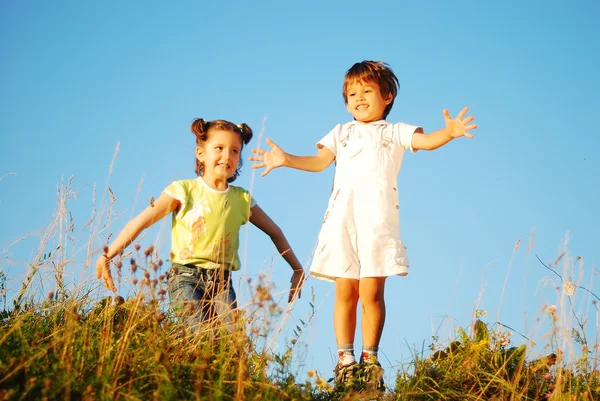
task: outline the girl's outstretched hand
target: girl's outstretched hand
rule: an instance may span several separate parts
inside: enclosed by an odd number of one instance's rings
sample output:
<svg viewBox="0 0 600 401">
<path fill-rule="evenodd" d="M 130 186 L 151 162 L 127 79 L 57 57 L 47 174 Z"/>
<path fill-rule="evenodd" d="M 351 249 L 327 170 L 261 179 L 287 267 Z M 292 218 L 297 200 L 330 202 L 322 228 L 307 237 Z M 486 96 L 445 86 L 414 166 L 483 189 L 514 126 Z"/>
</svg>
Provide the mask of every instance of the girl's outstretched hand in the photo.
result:
<svg viewBox="0 0 600 401">
<path fill-rule="evenodd" d="M 452 138 L 457 138 L 463 136 L 470 138 L 475 137 L 467 131 L 477 128 L 477 124 L 467 125 L 475 119 L 475 117 L 471 116 L 464 118 L 465 115 L 468 111 L 468 107 L 464 107 L 458 114 L 456 118 L 451 118 L 451 117 L 447 109 L 443 109 L 443 114 L 445 121 L 447 131 Z"/>
<path fill-rule="evenodd" d="M 294 270 L 291 280 L 291 284 L 288 302 L 289 303 L 297 298 L 301 298 L 301 289 L 304 282 L 305 278 L 304 270 Z"/>
<path fill-rule="evenodd" d="M 96 274 L 98 279 L 103 279 L 106 288 L 116 293 L 116 288 L 113 281 L 110 268 L 110 259 L 103 253 L 98 259 L 96 263 Z"/>
<path fill-rule="evenodd" d="M 256 156 L 250 156 L 248 160 L 261 162 L 253 165 L 252 168 L 255 169 L 265 167 L 264 171 L 261 175 L 262 177 L 266 176 L 269 172 L 275 168 L 279 167 L 284 166 L 286 159 L 286 153 L 278 146 L 274 142 L 267 138 L 266 141 L 267 145 L 272 149 L 269 151 L 267 151 L 260 149 L 253 148 L 252 151 Z"/>
</svg>

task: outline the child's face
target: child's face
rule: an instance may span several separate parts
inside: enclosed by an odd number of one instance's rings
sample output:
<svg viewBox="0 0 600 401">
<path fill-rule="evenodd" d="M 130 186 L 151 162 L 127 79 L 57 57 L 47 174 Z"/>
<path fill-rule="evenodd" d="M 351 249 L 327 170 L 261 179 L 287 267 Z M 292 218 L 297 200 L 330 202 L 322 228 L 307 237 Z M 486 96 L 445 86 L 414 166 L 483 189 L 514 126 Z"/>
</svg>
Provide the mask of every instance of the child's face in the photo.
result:
<svg viewBox="0 0 600 401">
<path fill-rule="evenodd" d="M 206 141 L 196 148 L 196 154 L 197 158 L 204 166 L 204 172 L 203 177 L 206 179 L 216 179 L 225 180 L 233 176 L 237 169 L 239 163 L 242 146 L 242 142 L 240 134 L 228 131 L 216 129 L 213 129 L 208 132 L 208 136 Z"/>
<path fill-rule="evenodd" d="M 369 123 L 383 119 L 384 112 L 386 107 L 393 99 L 391 94 L 388 94 L 386 98 L 382 96 L 379 85 L 372 82 L 355 81 L 348 86 L 346 94 L 346 103 L 347 109 L 357 121 L 364 123 Z"/>
</svg>

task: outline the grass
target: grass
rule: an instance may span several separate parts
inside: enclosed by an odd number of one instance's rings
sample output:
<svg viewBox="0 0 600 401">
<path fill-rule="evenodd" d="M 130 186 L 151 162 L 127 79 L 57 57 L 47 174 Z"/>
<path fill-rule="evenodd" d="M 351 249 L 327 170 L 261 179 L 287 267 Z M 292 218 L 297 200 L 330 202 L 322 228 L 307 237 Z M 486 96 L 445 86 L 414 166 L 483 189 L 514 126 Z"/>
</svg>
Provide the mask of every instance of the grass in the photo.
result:
<svg viewBox="0 0 600 401">
<path fill-rule="evenodd" d="M 550 324 L 549 332 L 540 337 L 546 343 L 541 356 L 533 356 L 532 340 L 499 323 L 485 323 L 485 311 L 476 310 L 472 326 L 457 330 L 455 339 L 448 344 L 433 343 L 429 349 L 414 353 L 412 360 L 397 369 L 396 380 L 384 394 L 370 391 L 359 383 L 341 391 L 314 371 L 298 372 L 291 367 L 295 349 L 311 317 L 293 330 L 294 336 L 279 353 L 270 346 L 280 333 L 285 314 L 271 295 L 273 288 L 265 276 L 247 284 L 251 290 L 251 302 L 243 310 L 236 328 L 201 328 L 194 330 L 183 321 L 181 314 L 170 310 L 166 298 L 166 269 L 154 247 L 133 246 L 134 252 L 117 263 L 116 277 L 131 286 L 128 299 L 119 297 L 97 298 L 98 281 L 92 281 L 75 288 L 64 281 L 65 267 L 72 263 L 77 253 L 93 254 L 91 241 L 104 231 L 103 223 L 89 222 L 90 232 L 83 240 L 75 239 L 67 203 L 74 195 L 70 180 L 60 188 L 57 213 L 42 238 L 42 244 L 21 287 L 8 299 L 7 277 L 0 270 L 0 400 L 347 400 L 366 399 L 406 400 L 600 400 L 599 346 L 588 339 L 588 318 L 573 310 L 574 298 L 581 294 L 588 297 L 592 313 L 598 314 L 597 296 L 592 290 L 565 279 L 555 268 L 560 258 L 552 265 L 542 265 L 559 278 L 559 305 L 545 307 L 544 316 Z M 110 221 L 112 202 L 111 197 L 104 218 Z M 515 337 L 523 338 L 523 344 L 512 344 Z"/>
</svg>

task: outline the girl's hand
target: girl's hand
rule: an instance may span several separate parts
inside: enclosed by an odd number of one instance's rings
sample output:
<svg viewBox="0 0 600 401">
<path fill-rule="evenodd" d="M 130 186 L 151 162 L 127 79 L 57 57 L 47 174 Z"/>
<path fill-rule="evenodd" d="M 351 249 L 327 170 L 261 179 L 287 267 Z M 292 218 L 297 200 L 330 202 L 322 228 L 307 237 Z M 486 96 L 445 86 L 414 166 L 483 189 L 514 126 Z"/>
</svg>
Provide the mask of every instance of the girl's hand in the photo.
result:
<svg viewBox="0 0 600 401">
<path fill-rule="evenodd" d="M 98 279 L 103 279 L 106 288 L 116 293 L 116 288 L 113 281 L 110 268 L 110 259 L 105 255 L 107 254 L 102 254 L 98 259 L 96 263 L 96 274 Z"/>
<path fill-rule="evenodd" d="M 470 138 L 474 136 L 467 132 L 468 131 L 477 128 L 477 124 L 466 125 L 474 120 L 475 116 L 470 116 L 466 118 L 463 118 L 468 111 L 468 107 L 464 107 L 459 113 L 455 119 L 451 118 L 447 109 L 443 109 L 443 114 L 445 121 L 446 125 L 446 129 L 449 135 L 453 138 L 457 138 L 463 136 Z"/>
<path fill-rule="evenodd" d="M 286 153 L 278 146 L 274 142 L 267 138 L 266 141 L 267 145 L 272 149 L 270 151 L 266 151 L 261 149 L 252 148 L 252 152 L 259 156 L 250 156 L 249 160 L 253 161 L 257 161 L 262 162 L 252 166 L 253 169 L 261 168 L 266 167 L 265 171 L 261 175 L 262 177 L 266 176 L 269 172 L 275 168 L 280 167 L 285 165 L 286 157 Z"/>
<path fill-rule="evenodd" d="M 305 278 L 304 270 L 294 270 L 291 280 L 291 284 L 289 296 L 288 303 L 292 302 L 296 297 L 301 299 L 301 289 L 304 282 Z"/>
</svg>

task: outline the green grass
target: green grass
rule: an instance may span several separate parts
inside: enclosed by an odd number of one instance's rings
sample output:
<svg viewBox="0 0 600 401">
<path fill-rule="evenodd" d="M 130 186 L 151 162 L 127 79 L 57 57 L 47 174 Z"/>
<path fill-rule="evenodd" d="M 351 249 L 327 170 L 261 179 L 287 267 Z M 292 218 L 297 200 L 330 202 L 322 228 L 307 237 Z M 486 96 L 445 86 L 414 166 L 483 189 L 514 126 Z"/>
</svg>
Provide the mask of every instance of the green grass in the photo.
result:
<svg viewBox="0 0 600 401">
<path fill-rule="evenodd" d="M 15 305 L 11 311 L 3 311 L 0 329 L 0 400 L 288 400 L 371 399 L 374 395 L 359 387 L 345 391 L 332 390 L 331 385 L 311 372 L 309 379 L 302 381 L 295 379 L 301 374 L 291 371 L 292 345 L 281 354 L 267 352 L 256 346 L 270 334 L 243 317 L 235 330 L 201 330 L 194 332 L 175 315 L 163 311 L 161 299 L 140 294 L 128 300 L 107 298 L 98 303 L 87 297 L 56 296 L 46 300 Z M 568 367 L 559 350 L 544 357 L 528 360 L 526 345 L 506 347 L 505 337 L 489 330 L 481 320 L 476 320 L 472 335 L 460 329 L 457 340 L 430 355 L 415 356 L 408 371 L 397 375 L 394 392 L 390 391 L 376 398 L 397 400 L 600 400 L 600 374 L 597 369 L 598 355 L 589 351 Z M 273 305 L 262 302 L 253 313 L 273 313 Z"/>
<path fill-rule="evenodd" d="M 293 330 L 294 336 L 280 352 L 274 352 L 270 346 L 281 333 L 282 312 L 271 294 L 272 286 L 264 276 L 250 283 L 251 301 L 242 311 L 236 328 L 202 328 L 192 331 L 179 315 L 168 308 L 164 268 L 153 247 L 134 247 L 135 264 L 125 260 L 115 272 L 116 277 L 129 285 L 131 297 L 97 299 L 99 281 L 93 280 L 76 288 L 65 283 L 64 269 L 82 249 L 90 253 L 89 239 L 77 241 L 68 222 L 66 204 L 72 194 L 69 182 L 59 193 L 59 208 L 43 239 L 41 246 L 20 289 L 8 300 L 7 278 L 0 270 L 0 400 L 351 400 L 364 399 L 409 400 L 600 400 L 599 344 L 589 342 L 586 336 L 587 317 L 573 311 L 573 298 L 582 293 L 589 298 L 592 313 L 598 314 L 597 297 L 590 289 L 572 285 L 549 266 L 544 266 L 559 277 L 567 296 L 561 291 L 559 309 L 548 307 L 543 316 L 552 327 L 536 341 L 547 343 L 542 356 L 533 356 L 532 340 L 522 336 L 524 344 L 511 344 L 513 330 L 498 323 L 486 324 L 484 311 L 476 311 L 472 326 L 459 329 L 454 340 L 447 344 L 434 343 L 428 349 L 415 352 L 410 361 L 396 368 L 396 380 L 384 394 L 371 392 L 360 383 L 343 390 L 332 388 L 332 384 L 312 371 L 295 371 L 292 364 L 298 344 L 302 342 L 304 329 L 311 324 L 310 316 Z M 86 238 L 97 238 L 102 226 L 97 225 Z"/>
</svg>

